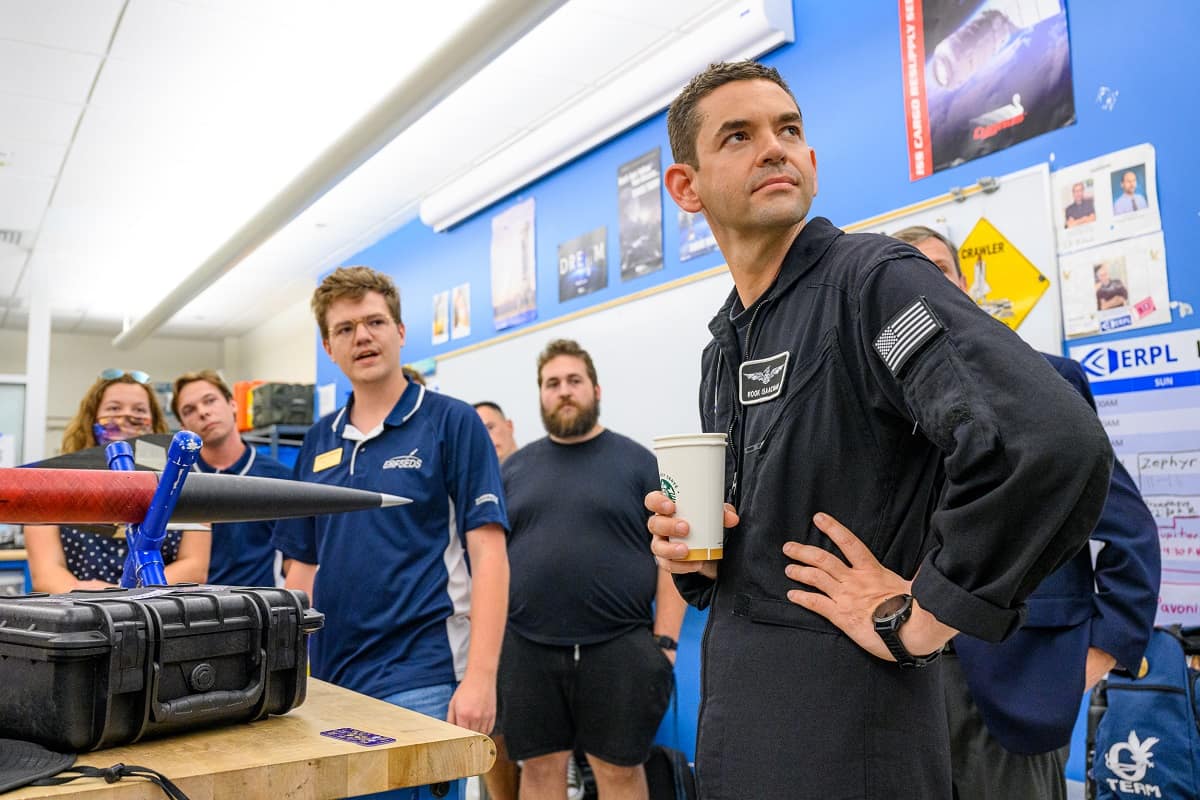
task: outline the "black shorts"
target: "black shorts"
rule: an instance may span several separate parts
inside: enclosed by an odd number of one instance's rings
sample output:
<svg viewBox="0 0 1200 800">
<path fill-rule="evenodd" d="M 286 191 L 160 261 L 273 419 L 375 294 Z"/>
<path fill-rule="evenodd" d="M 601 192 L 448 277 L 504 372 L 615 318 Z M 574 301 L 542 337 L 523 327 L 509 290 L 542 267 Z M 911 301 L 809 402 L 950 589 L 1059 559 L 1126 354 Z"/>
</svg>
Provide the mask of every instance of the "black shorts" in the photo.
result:
<svg viewBox="0 0 1200 800">
<path fill-rule="evenodd" d="M 505 636 L 498 675 L 502 730 L 511 760 L 522 760 L 578 748 L 616 766 L 638 766 L 646 761 L 656 732 L 670 702 L 674 681 L 673 665 L 656 644 L 649 628 L 639 628 L 603 643 L 575 646 L 554 646 L 535 643 L 508 630 Z"/>
</svg>

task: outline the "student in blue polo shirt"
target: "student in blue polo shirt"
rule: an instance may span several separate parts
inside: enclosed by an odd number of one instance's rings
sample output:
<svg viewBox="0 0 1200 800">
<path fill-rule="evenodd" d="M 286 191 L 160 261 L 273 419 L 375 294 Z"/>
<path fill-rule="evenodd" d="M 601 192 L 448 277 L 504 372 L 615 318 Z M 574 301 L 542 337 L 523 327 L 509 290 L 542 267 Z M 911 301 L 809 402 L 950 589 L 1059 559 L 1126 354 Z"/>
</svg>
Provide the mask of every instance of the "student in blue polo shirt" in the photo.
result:
<svg viewBox="0 0 1200 800">
<path fill-rule="evenodd" d="M 313 676 L 484 733 L 492 732 L 496 711 L 496 677 L 508 601 L 507 521 L 497 458 L 487 431 L 472 407 L 405 379 L 399 357 L 405 338 L 397 290 L 390 278 L 363 266 L 337 269 L 317 289 L 311 301 L 326 352 L 348 378 L 354 391 L 346 406 L 318 421 L 308 432 L 295 464 L 297 479 L 374 490 L 412 498 L 412 504 L 279 523 L 275 542 L 284 555 L 287 586 L 309 590 L 315 606 L 326 615 L 325 628 L 314 637 L 311 662 Z M 428 797 L 424 789 L 389 796 Z"/>
<path fill-rule="evenodd" d="M 236 407 L 230 388 L 214 370 L 204 370 L 182 374 L 174 382 L 172 408 L 182 427 L 199 435 L 204 443 L 194 468 L 201 472 L 276 478 L 292 478 L 292 471 L 273 458 L 258 453 L 239 436 L 236 424 Z M 275 521 L 264 521 L 214 524 L 208 582 L 219 585 L 268 587 L 276 585 L 275 570 L 276 553 L 272 538 Z"/>
</svg>

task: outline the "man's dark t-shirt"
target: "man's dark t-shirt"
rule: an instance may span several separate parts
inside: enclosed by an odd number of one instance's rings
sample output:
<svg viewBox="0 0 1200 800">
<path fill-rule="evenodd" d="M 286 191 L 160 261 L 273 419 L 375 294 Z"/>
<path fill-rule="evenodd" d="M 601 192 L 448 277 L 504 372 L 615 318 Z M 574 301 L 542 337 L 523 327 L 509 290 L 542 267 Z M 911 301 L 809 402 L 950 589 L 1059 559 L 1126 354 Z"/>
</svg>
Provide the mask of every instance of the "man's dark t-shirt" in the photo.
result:
<svg viewBox="0 0 1200 800">
<path fill-rule="evenodd" d="M 652 625 L 652 605 L 657 585 L 657 567 L 649 548 L 650 540 L 643 503 L 646 493 L 658 488 L 657 462 L 651 452 L 627 437 L 605 430 L 596 438 L 577 444 L 563 445 L 544 438 L 522 448 L 504 463 L 502 471 L 511 528 L 509 536 L 510 587 L 509 628 L 533 642 L 556 646 L 604 642 L 639 626 Z"/>
</svg>

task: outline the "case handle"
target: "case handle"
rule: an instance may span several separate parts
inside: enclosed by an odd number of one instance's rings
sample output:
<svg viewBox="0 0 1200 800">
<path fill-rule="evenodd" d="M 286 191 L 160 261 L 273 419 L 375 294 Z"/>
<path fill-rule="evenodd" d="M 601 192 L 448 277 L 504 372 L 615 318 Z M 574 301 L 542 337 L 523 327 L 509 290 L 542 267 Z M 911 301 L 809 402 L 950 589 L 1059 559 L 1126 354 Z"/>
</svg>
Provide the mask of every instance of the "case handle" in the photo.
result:
<svg viewBox="0 0 1200 800">
<path fill-rule="evenodd" d="M 232 714 L 252 708 L 261 700 L 265 685 L 267 667 L 265 653 L 260 650 L 259 669 L 255 680 L 246 688 L 239 690 L 219 690 L 189 695 L 165 702 L 154 700 L 152 704 L 153 719 L 156 723 L 179 722 L 195 723 L 214 718 L 218 719 L 227 718 Z M 152 698 L 157 698 L 158 694 L 160 667 L 155 663 Z"/>
</svg>

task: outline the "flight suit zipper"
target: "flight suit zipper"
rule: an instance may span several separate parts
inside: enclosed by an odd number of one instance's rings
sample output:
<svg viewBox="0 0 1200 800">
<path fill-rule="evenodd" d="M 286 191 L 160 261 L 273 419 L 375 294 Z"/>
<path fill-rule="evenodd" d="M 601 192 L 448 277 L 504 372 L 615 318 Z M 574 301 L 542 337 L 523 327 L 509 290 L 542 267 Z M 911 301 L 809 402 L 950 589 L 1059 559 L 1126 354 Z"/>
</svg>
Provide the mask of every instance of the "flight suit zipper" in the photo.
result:
<svg viewBox="0 0 1200 800">
<path fill-rule="evenodd" d="M 738 371 L 733 387 L 734 393 L 734 411 L 727 433 L 727 441 L 730 447 L 734 447 L 734 472 L 730 489 L 730 501 L 736 508 L 738 503 L 739 478 L 742 466 L 742 450 L 740 444 L 744 430 L 744 418 L 740 411 L 741 406 L 740 397 L 740 373 L 741 367 L 739 362 Z M 745 341 L 742 351 L 741 364 L 750 359 L 751 335 L 754 324 L 760 310 L 764 304 L 760 302 L 755 305 L 746 328 Z M 739 427 L 738 444 L 735 445 L 733 433 L 735 425 Z"/>
</svg>

